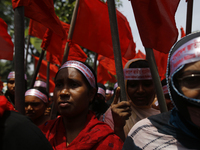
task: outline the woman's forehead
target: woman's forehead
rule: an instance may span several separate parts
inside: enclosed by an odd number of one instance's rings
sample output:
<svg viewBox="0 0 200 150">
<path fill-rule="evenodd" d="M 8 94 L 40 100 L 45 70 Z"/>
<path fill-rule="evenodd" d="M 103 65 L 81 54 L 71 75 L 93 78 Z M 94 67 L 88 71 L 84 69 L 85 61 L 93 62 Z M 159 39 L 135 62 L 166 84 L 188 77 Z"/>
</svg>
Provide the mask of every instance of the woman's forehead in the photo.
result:
<svg viewBox="0 0 200 150">
<path fill-rule="evenodd" d="M 56 78 L 57 79 L 67 78 L 72 77 L 79 77 L 79 79 L 82 75 L 77 69 L 69 67 L 65 68 L 64 68 L 59 71 Z"/>
</svg>

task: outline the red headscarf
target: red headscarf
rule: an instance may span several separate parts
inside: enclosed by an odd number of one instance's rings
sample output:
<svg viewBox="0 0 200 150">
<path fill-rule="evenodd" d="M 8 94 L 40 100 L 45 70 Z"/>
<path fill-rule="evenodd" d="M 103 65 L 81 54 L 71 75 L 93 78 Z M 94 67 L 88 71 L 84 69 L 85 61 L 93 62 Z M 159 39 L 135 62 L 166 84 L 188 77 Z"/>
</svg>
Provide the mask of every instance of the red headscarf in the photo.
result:
<svg viewBox="0 0 200 150">
<path fill-rule="evenodd" d="M 48 140 L 52 146 L 54 150 L 61 150 L 59 149 L 65 150 L 63 149 L 71 150 L 78 149 L 93 150 L 91 149 L 100 150 L 104 149 L 117 150 L 121 150 L 123 145 L 123 143 L 120 138 L 116 136 L 111 128 L 106 124 L 102 122 L 98 121 L 98 120 L 92 112 L 90 112 L 87 117 L 87 122 L 82 130 L 74 140 L 67 146 L 66 141 L 66 137 L 65 128 L 63 122 L 63 118 L 61 117 L 56 118 L 58 119 L 51 120 L 47 122 L 39 127 L 43 132 Z"/>
</svg>

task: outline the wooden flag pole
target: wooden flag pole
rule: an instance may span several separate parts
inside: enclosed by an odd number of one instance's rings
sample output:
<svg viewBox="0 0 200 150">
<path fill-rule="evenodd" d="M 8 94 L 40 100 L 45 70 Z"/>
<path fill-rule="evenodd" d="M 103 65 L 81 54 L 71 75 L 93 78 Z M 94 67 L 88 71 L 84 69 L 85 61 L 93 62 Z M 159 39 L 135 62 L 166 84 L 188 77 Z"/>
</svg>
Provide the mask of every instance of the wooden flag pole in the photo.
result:
<svg viewBox="0 0 200 150">
<path fill-rule="evenodd" d="M 30 35 L 28 35 L 28 40 L 27 45 L 25 59 L 25 63 L 24 61 L 25 65 L 24 66 L 25 72 L 27 72 L 27 65 L 28 51 L 30 43 Z"/>
<path fill-rule="evenodd" d="M 78 12 L 79 0 L 76 0 L 76 2 L 73 13 L 72 18 L 70 25 L 70 27 L 68 36 L 68 40 L 71 40 L 73 35 L 75 25 L 76 21 L 77 13 Z M 69 53 L 69 42 L 67 41 L 64 52 L 63 61 L 62 59 L 62 64 L 61 65 L 65 63 L 67 61 Z"/>
<path fill-rule="evenodd" d="M 187 12 L 186 27 L 186 35 L 187 35 L 191 33 L 192 26 L 192 22 L 193 8 L 193 0 L 188 0 L 187 3 Z"/>
<path fill-rule="evenodd" d="M 24 65 L 24 6 L 20 6 L 20 7 L 15 8 L 14 15 L 14 33 L 15 37 L 14 41 L 15 51 L 15 88 L 15 107 L 21 114 L 25 114 L 25 96 L 24 98 L 25 90 L 25 84 Z"/>
<path fill-rule="evenodd" d="M 121 54 L 119 38 L 118 27 L 116 14 L 115 1 L 113 0 L 107 0 L 108 8 L 110 24 L 112 38 L 113 48 L 115 63 L 117 78 L 118 86 L 119 86 L 121 90 L 121 95 L 120 93 L 121 99 L 121 101 L 126 101 L 127 99 L 126 95 L 125 86 L 123 70 Z"/>
<path fill-rule="evenodd" d="M 165 98 L 163 92 L 161 83 L 160 79 L 156 65 L 155 58 L 153 53 L 153 49 L 149 48 L 145 48 L 146 54 L 146 58 L 148 61 L 148 62 L 150 69 L 152 77 L 156 91 L 158 101 L 159 105 L 159 106 L 161 113 L 169 111 L 167 109 Z"/>
<path fill-rule="evenodd" d="M 50 67 L 50 62 L 48 60 L 47 65 L 47 72 L 46 85 L 46 90 L 49 95 L 49 81 Z M 50 53 L 50 55 L 51 55 L 51 54 Z"/>
<path fill-rule="evenodd" d="M 40 55 L 40 57 L 35 70 L 34 71 L 33 76 L 31 81 L 30 88 L 33 88 L 34 86 L 35 81 L 40 68 L 40 66 L 44 56 L 45 50 L 43 49 Z"/>
</svg>

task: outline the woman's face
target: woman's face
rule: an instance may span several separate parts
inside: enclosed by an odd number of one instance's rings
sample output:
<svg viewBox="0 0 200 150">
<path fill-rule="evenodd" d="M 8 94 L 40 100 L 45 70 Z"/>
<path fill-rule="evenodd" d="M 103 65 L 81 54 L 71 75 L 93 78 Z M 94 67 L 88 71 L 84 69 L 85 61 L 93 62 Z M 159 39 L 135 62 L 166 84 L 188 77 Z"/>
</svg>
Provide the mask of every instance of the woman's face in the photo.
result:
<svg viewBox="0 0 200 150">
<path fill-rule="evenodd" d="M 185 66 L 180 73 L 179 82 L 180 88 L 183 94 L 187 97 L 195 99 L 200 99 L 200 61 L 192 63 L 191 63 Z M 200 127 L 200 107 L 194 106 L 188 106 L 188 111 L 190 115 L 192 122 Z"/>
<path fill-rule="evenodd" d="M 127 91 L 128 95 L 132 101 L 136 106 L 146 106 L 150 104 L 151 104 L 154 99 L 155 95 L 155 90 L 153 85 L 153 81 L 151 80 L 128 80 L 127 83 Z"/>
<path fill-rule="evenodd" d="M 42 100 L 35 96 L 31 96 L 27 95 L 29 96 L 25 96 L 25 115 L 31 118 L 32 121 L 33 119 L 33 121 L 40 117 L 44 115 L 45 110 L 47 106 Z"/>
<path fill-rule="evenodd" d="M 15 78 L 10 78 L 7 83 L 7 87 L 9 92 L 13 95 L 15 95 Z"/>
<path fill-rule="evenodd" d="M 54 99 L 56 108 L 61 115 L 68 117 L 73 117 L 88 112 L 89 104 L 93 99 L 95 94 L 94 90 L 89 90 L 85 80 L 83 76 L 77 69 L 73 68 L 64 68 L 59 71 L 55 80 Z"/>
</svg>

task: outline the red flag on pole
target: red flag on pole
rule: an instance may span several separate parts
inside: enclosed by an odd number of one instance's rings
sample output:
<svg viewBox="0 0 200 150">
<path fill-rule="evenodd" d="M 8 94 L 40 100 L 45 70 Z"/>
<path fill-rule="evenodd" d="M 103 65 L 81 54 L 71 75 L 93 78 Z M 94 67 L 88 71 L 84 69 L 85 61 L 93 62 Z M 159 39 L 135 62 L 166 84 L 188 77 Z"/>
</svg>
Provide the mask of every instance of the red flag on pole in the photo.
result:
<svg viewBox="0 0 200 150">
<path fill-rule="evenodd" d="M 20 6 L 24 6 L 24 8 L 25 16 L 34 20 L 42 24 L 51 30 L 62 38 L 66 37 L 65 36 L 65 32 L 61 24 L 59 19 L 58 18 L 55 13 L 54 8 L 53 0 L 12 0 L 12 3 L 13 9 Z"/>
<path fill-rule="evenodd" d="M 176 41 L 178 36 L 178 31 L 176 27 L 175 18 L 175 13 L 177 9 L 180 0 L 131 0 L 132 6 L 140 36 L 144 47 L 148 48 L 152 48 L 165 53 L 168 53 L 170 49 Z"/>
<path fill-rule="evenodd" d="M 139 50 L 138 51 L 134 58 L 139 58 L 146 59 L 146 55 Z"/>
<path fill-rule="evenodd" d="M 54 80 L 54 78 L 58 70 L 58 67 L 52 64 L 50 64 L 49 70 L 50 74 L 49 72 L 49 78 L 50 80 Z M 44 74 L 42 75 L 47 76 L 46 72 L 47 74 L 47 62 L 44 60 L 42 60 L 42 61 L 39 72 L 37 73 Z M 40 57 L 33 56 L 35 59 L 35 67 L 37 65 L 39 58 Z"/>
<path fill-rule="evenodd" d="M 153 50 L 156 63 L 158 71 L 160 78 L 160 80 L 162 80 L 166 78 L 166 74 L 167 64 L 168 54 L 166 54 L 162 52 L 156 51 L 158 50 Z"/>
<path fill-rule="evenodd" d="M 10 36 L 7 31 L 7 25 L 4 20 L 0 18 L 0 59 L 13 60 L 13 50 L 14 46 Z"/>
<path fill-rule="evenodd" d="M 186 35 L 184 30 L 183 27 L 180 28 L 181 32 L 181 38 L 185 37 Z"/>
<path fill-rule="evenodd" d="M 112 41 L 111 34 L 109 18 L 107 5 L 99 0 L 82 0 L 79 2 L 79 6 L 75 25 L 73 34 L 72 41 L 88 49 L 97 53 L 113 59 L 114 58 Z M 127 59 L 131 59 L 134 57 L 135 53 L 135 44 L 133 41 L 133 39 L 130 27 L 128 22 L 125 16 L 123 16 L 118 10 L 116 13 L 117 17 L 119 34 L 121 53 L 122 57 L 126 58 Z"/>
<path fill-rule="evenodd" d="M 52 59 L 49 59 L 47 55 L 47 59 L 47 60 L 52 63 L 54 63 L 60 65 L 61 65 L 62 60 L 65 46 L 67 41 L 67 37 L 69 30 L 69 24 L 65 23 L 61 21 L 61 23 L 65 31 L 66 37 L 63 39 L 41 24 L 33 20 L 30 20 L 29 27 L 29 35 L 37 37 L 44 40 L 41 46 L 43 48 L 47 48 L 46 50 L 50 52 L 52 56 Z M 76 60 L 83 61 L 83 62 L 87 59 L 87 55 L 84 52 L 77 44 L 71 43 L 70 44 L 70 49 L 69 53 L 68 60 Z M 50 54 L 46 54 L 48 55 Z M 50 42 L 47 42 L 48 41 Z"/>
<path fill-rule="evenodd" d="M 116 80 L 115 76 L 111 75 L 106 68 L 105 69 L 103 65 L 99 63 L 98 67 L 97 68 L 97 82 L 100 83 L 104 84 L 108 82 L 106 81 L 112 82 L 110 83 L 115 83 L 116 81 Z"/>
</svg>

